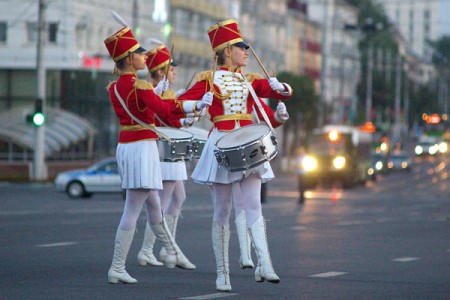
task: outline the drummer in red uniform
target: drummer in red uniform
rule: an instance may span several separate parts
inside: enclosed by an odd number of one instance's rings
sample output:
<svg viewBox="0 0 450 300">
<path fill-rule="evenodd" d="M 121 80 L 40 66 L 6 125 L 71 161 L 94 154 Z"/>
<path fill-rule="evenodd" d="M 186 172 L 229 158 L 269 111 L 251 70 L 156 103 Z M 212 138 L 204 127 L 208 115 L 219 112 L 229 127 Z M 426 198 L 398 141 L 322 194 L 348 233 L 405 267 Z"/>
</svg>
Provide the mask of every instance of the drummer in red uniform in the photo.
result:
<svg viewBox="0 0 450 300">
<path fill-rule="evenodd" d="M 212 228 L 212 240 L 217 269 L 216 290 L 221 291 L 231 291 L 229 272 L 229 240 L 230 236 L 229 221 L 232 205 L 232 184 L 238 184 L 241 191 L 245 213 L 245 222 L 250 234 L 258 258 L 258 262 L 255 272 L 255 280 L 259 282 L 265 280 L 277 284 L 280 280 L 273 268 L 268 248 L 265 224 L 260 199 L 261 184 L 274 177 L 269 161 L 247 171 L 230 172 L 224 167 L 219 165 L 214 153 L 216 143 L 218 139 L 235 130 L 253 124 L 251 113 L 255 110 L 255 99 L 251 95 L 254 91 L 257 97 L 281 99 L 291 98 L 292 90 L 289 85 L 280 82 L 275 78 L 265 79 L 257 74 L 243 74 L 241 69 L 247 65 L 249 45 L 244 42 L 239 29 L 237 21 L 232 19 L 215 24 L 209 28 L 208 33 L 213 50 L 217 57 L 218 69 L 206 71 L 199 74 L 197 83 L 178 99 L 201 99 L 205 94 L 213 93 L 213 103 L 208 109 L 209 116 L 214 125 L 200 158 L 192 175 L 193 180 L 199 183 L 210 185 L 214 209 Z M 263 110 L 272 126 L 277 127 L 281 125 L 289 118 L 284 103 L 280 101 L 275 113 L 261 100 Z M 260 111 L 256 108 L 260 120 L 265 119 Z M 248 88 L 247 81 L 253 92 Z"/>
<path fill-rule="evenodd" d="M 122 180 L 122 188 L 126 190 L 126 199 L 123 213 L 116 233 L 114 251 L 111 267 L 108 272 L 108 282 L 113 283 L 122 282 L 136 284 L 137 280 L 130 276 L 125 269 L 125 262 L 135 233 L 136 223 L 145 202 L 148 223 L 154 234 L 162 243 L 167 253 L 165 261 L 166 267 L 172 268 L 176 266 L 183 268 L 192 268 L 192 265 L 182 252 L 174 240 L 163 217 L 158 190 L 162 190 L 162 181 L 159 157 L 156 141 L 159 135 L 154 131 L 155 123 L 155 114 L 168 115 L 173 114 L 182 117 L 187 113 L 200 110 L 208 106 L 212 102 L 207 97 L 200 101 L 168 102 L 162 101 L 158 95 L 168 87 L 168 81 L 163 81 L 154 88 L 150 83 L 138 79 L 135 71 L 146 69 L 146 52 L 136 40 L 130 28 L 127 25 L 103 41 L 115 63 L 115 67 L 119 75 L 119 79 L 109 84 L 107 88 L 111 103 L 120 123 L 120 129 L 116 154 L 119 170 Z"/>
<path fill-rule="evenodd" d="M 161 201 L 161 205 L 167 225 L 174 239 L 178 222 L 178 218 L 183 204 L 186 199 L 186 195 L 183 180 L 187 180 L 187 176 L 186 165 L 184 161 L 170 162 L 161 161 L 161 168 L 163 189 L 159 191 Z M 170 58 L 170 53 L 166 47 L 161 44 L 147 52 L 146 64 L 151 79 L 154 86 L 156 86 L 166 77 L 170 84 L 173 84 L 176 76 L 175 66 L 178 65 Z M 164 264 L 157 260 L 153 253 L 153 248 L 156 238 L 151 229 L 147 223 L 142 247 L 138 255 L 138 260 L 140 265 L 145 265 L 160 266 Z M 178 128 L 190 126 L 194 123 L 193 115 L 190 117 L 176 118 L 172 115 L 157 115 L 155 122 L 156 126 L 161 127 L 173 127 Z M 174 90 L 169 89 L 160 96 L 165 102 L 174 102 L 177 96 Z M 159 259 L 163 262 L 167 254 L 164 247 L 160 250 Z M 189 269 L 195 269 L 195 265 L 192 264 Z M 184 93 L 184 90 L 179 91 Z"/>
</svg>

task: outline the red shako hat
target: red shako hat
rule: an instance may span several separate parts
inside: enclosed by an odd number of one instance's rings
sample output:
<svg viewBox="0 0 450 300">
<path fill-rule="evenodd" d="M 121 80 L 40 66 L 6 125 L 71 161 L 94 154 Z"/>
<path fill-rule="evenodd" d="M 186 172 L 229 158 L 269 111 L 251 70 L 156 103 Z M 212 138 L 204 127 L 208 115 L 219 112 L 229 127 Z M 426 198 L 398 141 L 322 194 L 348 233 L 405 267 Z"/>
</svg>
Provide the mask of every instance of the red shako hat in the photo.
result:
<svg viewBox="0 0 450 300">
<path fill-rule="evenodd" d="M 248 49 L 249 45 L 245 43 L 243 39 L 240 31 L 238 26 L 238 22 L 234 19 L 230 19 L 225 21 L 219 22 L 210 27 L 207 32 L 210 40 L 213 51 L 217 53 L 228 46 L 228 45 L 232 45 Z"/>
<path fill-rule="evenodd" d="M 146 51 L 139 43 L 134 36 L 131 30 L 127 25 L 109 37 L 104 40 L 105 45 L 112 59 L 116 62 L 124 58 L 131 53 L 142 53 Z"/>
<path fill-rule="evenodd" d="M 167 49 L 165 45 L 160 45 L 146 52 L 147 57 L 146 64 L 149 71 L 151 73 L 166 66 L 170 63 L 171 65 L 176 66 L 177 64 L 171 59 L 169 50 Z"/>
</svg>

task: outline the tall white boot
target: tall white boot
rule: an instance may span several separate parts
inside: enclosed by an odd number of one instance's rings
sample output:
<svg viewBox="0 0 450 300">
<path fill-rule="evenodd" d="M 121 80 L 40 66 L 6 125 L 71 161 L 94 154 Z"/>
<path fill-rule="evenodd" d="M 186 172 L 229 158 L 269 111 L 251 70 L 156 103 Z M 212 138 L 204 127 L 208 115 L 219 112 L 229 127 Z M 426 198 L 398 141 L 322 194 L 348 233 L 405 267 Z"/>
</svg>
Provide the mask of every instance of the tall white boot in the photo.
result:
<svg viewBox="0 0 450 300">
<path fill-rule="evenodd" d="M 269 251 L 268 246 L 266 231 L 266 227 L 264 218 L 261 215 L 254 223 L 250 229 L 252 239 L 256 254 L 257 254 L 258 262 L 255 272 L 255 279 L 257 282 L 261 282 L 265 280 L 272 283 L 279 283 L 280 279 L 276 274 L 273 267 Z"/>
<path fill-rule="evenodd" d="M 163 244 L 163 245 L 166 250 L 167 254 L 165 258 L 164 263 L 167 268 L 174 268 L 175 266 L 184 269 L 192 270 L 197 267 L 189 261 L 182 252 L 178 245 L 177 245 L 167 227 L 165 220 L 160 223 L 155 225 L 151 225 L 152 230 L 156 236 Z"/>
<path fill-rule="evenodd" d="M 156 239 L 156 237 L 150 227 L 148 223 L 146 221 L 146 230 L 145 228 L 143 243 L 140 251 L 138 254 L 138 261 L 140 265 L 144 266 L 148 264 L 152 266 L 163 266 L 163 263 L 157 260 L 153 253 L 153 247 L 155 243 Z"/>
<path fill-rule="evenodd" d="M 235 220 L 239 243 L 240 249 L 240 258 L 239 263 L 241 268 L 244 269 L 249 268 L 253 268 L 254 266 L 251 256 L 251 240 L 249 235 L 247 226 L 246 221 L 246 215 L 243 209 L 238 215 Z"/>
<path fill-rule="evenodd" d="M 179 214 L 177 215 L 165 215 L 165 219 L 169 230 L 172 235 L 173 239 L 175 240 L 176 231 L 178 219 Z M 162 261 L 164 261 L 167 254 L 165 249 L 166 248 L 162 247 L 159 254 L 159 259 Z"/>
<path fill-rule="evenodd" d="M 213 222 L 212 227 L 212 238 L 213 248 L 216 260 L 217 279 L 216 280 L 216 291 L 231 291 L 231 287 L 229 273 L 229 247 L 230 231 L 228 227 L 222 226 L 216 222 Z"/>
<path fill-rule="evenodd" d="M 133 278 L 126 272 L 125 268 L 125 264 L 128 253 L 133 239 L 135 230 L 125 231 L 118 229 L 116 234 L 114 250 L 113 258 L 111 266 L 108 272 L 108 279 L 109 283 L 118 283 L 119 281 L 125 283 L 137 283 L 137 280 Z"/>
</svg>

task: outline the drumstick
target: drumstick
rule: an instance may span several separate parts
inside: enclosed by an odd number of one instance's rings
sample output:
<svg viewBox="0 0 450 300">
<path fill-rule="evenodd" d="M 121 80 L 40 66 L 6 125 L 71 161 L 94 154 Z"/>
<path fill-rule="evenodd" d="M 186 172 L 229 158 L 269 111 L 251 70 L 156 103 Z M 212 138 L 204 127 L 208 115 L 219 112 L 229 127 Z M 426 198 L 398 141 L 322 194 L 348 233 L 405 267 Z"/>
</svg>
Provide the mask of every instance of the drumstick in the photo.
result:
<svg viewBox="0 0 450 300">
<path fill-rule="evenodd" d="M 172 44 L 171 48 L 169 61 L 165 68 L 164 73 L 165 78 L 166 76 L 166 81 L 167 79 L 167 77 L 171 63 L 173 51 L 174 49 L 174 44 Z M 164 94 L 164 91 L 162 91 L 161 96 L 161 98 Z"/>
<path fill-rule="evenodd" d="M 210 89 L 210 92 L 214 93 L 214 89 L 213 84 L 215 73 L 217 66 L 218 60 L 218 56 L 216 52 L 215 57 L 213 69 Z M 200 121 L 202 111 L 204 110 L 202 109 L 199 114 L 199 119 Z"/>
<path fill-rule="evenodd" d="M 218 60 L 218 56 L 216 52 L 214 63 L 212 75 L 211 84 L 210 90 L 211 92 L 215 91 L 213 89 L 213 84 L 215 73 L 217 66 Z"/>
<path fill-rule="evenodd" d="M 270 76 L 268 72 L 264 66 L 254 50 L 250 44 L 249 43 L 249 47 L 256 59 L 263 71 L 268 79 L 270 78 Z"/>
<path fill-rule="evenodd" d="M 194 72 L 189 81 L 186 87 L 186 89 L 187 91 L 189 87 L 195 77 L 195 76 L 197 72 L 198 71 Z"/>
</svg>

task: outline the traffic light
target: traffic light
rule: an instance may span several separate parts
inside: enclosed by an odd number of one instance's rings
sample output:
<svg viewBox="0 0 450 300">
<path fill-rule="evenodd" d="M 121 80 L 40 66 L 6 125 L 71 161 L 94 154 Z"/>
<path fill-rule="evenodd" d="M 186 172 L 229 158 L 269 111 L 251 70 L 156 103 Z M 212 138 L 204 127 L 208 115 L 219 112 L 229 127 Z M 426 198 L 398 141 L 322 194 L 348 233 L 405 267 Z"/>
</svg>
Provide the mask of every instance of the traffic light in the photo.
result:
<svg viewBox="0 0 450 300">
<path fill-rule="evenodd" d="M 41 99 L 36 99 L 35 102 L 35 108 L 34 113 L 26 115 L 26 122 L 29 123 L 30 123 L 36 126 L 41 126 L 44 124 L 45 120 L 45 115 L 44 115 L 42 107 L 43 107 L 43 100 Z"/>
</svg>

